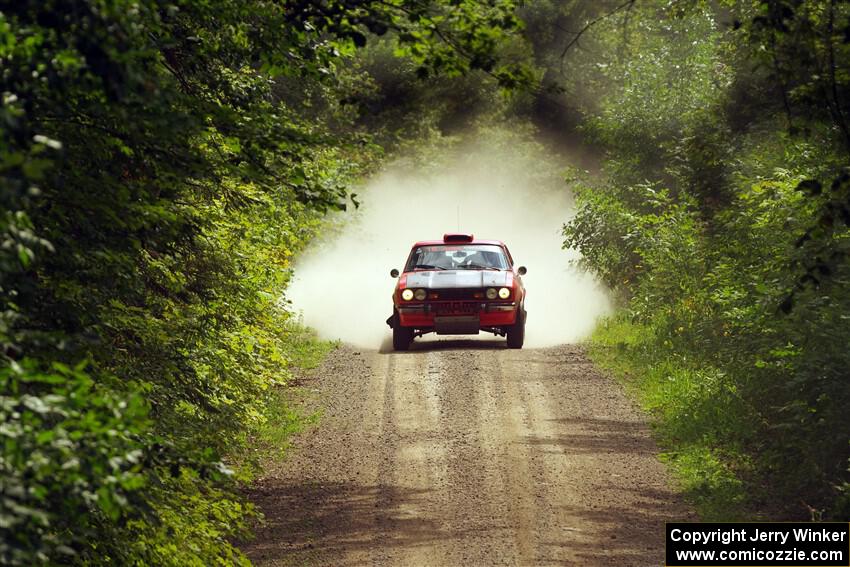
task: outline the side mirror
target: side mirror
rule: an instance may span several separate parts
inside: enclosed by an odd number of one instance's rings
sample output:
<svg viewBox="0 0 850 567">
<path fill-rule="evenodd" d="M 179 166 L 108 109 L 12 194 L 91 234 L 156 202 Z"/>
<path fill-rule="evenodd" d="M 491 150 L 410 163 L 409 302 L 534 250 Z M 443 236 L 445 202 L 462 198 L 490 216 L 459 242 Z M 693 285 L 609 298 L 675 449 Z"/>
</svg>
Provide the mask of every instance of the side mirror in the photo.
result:
<svg viewBox="0 0 850 567">
<path fill-rule="evenodd" d="M 520 266 L 517 270 L 518 275 L 522 276 L 526 275 L 527 271 L 526 267 L 524 266 Z"/>
<path fill-rule="evenodd" d="M 399 271 L 396 269 L 392 269 L 390 272 L 391 277 L 393 278 L 397 278 L 399 275 Z"/>
</svg>

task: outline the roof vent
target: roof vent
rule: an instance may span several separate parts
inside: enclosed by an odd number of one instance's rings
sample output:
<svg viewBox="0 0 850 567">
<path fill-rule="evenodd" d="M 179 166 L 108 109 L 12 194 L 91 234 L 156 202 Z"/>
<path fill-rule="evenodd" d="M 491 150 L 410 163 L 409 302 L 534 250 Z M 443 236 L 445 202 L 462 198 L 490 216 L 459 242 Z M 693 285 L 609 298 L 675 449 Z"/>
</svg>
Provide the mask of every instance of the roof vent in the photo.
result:
<svg viewBox="0 0 850 567">
<path fill-rule="evenodd" d="M 467 243 L 473 241 L 473 234 L 452 233 L 444 234 L 443 243 L 456 243 L 463 242 Z"/>
</svg>

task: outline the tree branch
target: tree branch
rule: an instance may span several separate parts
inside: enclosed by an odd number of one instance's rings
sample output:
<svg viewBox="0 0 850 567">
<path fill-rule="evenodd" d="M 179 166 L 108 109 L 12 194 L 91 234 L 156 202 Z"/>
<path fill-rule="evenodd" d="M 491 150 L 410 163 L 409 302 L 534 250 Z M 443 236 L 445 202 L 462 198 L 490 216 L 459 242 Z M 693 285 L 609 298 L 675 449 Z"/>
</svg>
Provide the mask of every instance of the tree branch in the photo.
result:
<svg viewBox="0 0 850 567">
<path fill-rule="evenodd" d="M 630 10 L 637 0 L 628 0 L 606 13 L 589 22 L 577 32 L 574 33 L 574 37 L 569 41 L 561 53 L 560 58 L 563 60 L 570 48 L 578 42 L 582 35 L 595 25 L 622 10 L 627 8 Z"/>
</svg>

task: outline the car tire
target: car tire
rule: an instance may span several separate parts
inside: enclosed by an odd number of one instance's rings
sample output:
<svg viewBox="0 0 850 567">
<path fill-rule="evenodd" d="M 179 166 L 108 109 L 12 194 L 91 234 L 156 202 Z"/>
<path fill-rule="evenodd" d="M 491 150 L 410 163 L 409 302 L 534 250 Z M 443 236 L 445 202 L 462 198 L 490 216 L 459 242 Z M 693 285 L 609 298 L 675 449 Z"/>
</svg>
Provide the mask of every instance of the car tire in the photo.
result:
<svg viewBox="0 0 850 567">
<path fill-rule="evenodd" d="M 396 351 L 406 351 L 408 350 L 413 339 L 413 329 L 408 327 L 403 327 L 397 323 L 393 326 L 393 349 Z"/>
<path fill-rule="evenodd" d="M 525 330 L 526 314 L 523 309 L 518 315 L 517 321 L 507 329 L 507 346 L 511 349 L 521 349 L 523 345 L 524 341 Z"/>
</svg>

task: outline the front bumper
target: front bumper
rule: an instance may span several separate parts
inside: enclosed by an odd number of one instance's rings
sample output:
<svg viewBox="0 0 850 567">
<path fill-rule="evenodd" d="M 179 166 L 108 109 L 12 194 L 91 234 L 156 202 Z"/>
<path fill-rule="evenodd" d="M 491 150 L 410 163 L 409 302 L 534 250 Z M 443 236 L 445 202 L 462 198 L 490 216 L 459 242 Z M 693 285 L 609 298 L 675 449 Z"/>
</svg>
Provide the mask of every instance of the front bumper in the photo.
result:
<svg viewBox="0 0 850 567">
<path fill-rule="evenodd" d="M 494 301 L 490 302 L 439 302 L 416 304 L 396 305 L 398 325 L 427 331 L 434 330 L 439 334 L 475 334 L 479 329 L 510 326 L 516 322 L 519 308 L 515 301 Z M 392 327 L 395 323 L 392 316 L 387 322 Z"/>
</svg>

